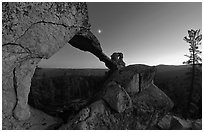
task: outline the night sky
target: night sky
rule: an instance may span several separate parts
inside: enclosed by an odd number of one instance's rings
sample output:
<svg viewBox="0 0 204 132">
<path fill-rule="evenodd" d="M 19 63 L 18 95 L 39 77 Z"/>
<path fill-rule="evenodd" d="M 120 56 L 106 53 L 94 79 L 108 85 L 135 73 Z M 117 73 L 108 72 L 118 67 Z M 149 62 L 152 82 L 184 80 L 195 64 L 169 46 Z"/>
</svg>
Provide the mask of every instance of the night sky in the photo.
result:
<svg viewBox="0 0 204 132">
<path fill-rule="evenodd" d="M 135 64 L 157 65 L 161 64 L 174 65 L 182 65 L 183 60 L 184 61 L 188 59 L 183 55 L 188 53 L 188 44 L 182 38 L 187 35 L 187 30 L 192 29 L 202 29 L 202 3 L 141 3 L 137 2 L 131 3 L 87 3 L 88 7 L 89 19 L 92 26 L 91 30 L 97 37 L 105 54 L 109 56 L 114 52 L 122 52 L 123 54 L 126 65 Z M 44 60 L 39 63 L 39 67 L 60 68 L 106 68 L 104 63 L 99 61 L 99 59 L 90 53 L 81 51 L 68 44 L 48 60 Z"/>
</svg>

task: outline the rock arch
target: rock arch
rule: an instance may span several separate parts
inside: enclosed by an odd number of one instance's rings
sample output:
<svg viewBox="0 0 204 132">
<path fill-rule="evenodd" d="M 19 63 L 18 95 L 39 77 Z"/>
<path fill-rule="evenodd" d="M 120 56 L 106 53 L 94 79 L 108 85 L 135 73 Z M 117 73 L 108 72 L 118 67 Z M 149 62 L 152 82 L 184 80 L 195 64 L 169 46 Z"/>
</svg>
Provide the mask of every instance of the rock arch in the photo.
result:
<svg viewBox="0 0 204 132">
<path fill-rule="evenodd" d="M 36 3 L 11 3 L 2 3 L 2 22 L 3 26 L 2 31 L 2 74 L 3 88 L 2 92 L 3 106 L 2 104 L 3 111 L 2 115 L 3 121 L 9 120 L 13 113 L 15 117 L 19 120 L 25 120 L 30 117 L 30 113 L 28 104 L 28 96 L 30 88 L 31 83 L 31 79 L 34 73 L 36 66 L 42 58 L 47 59 L 57 52 L 62 47 L 69 42 L 71 45 L 84 51 L 88 51 L 92 53 L 105 63 L 108 68 L 113 70 L 117 68 L 117 64 L 113 62 L 110 58 L 106 56 L 103 52 L 99 42 L 95 36 L 91 33 L 90 28 L 88 17 L 87 7 L 86 3 L 40 3 L 34 2 Z"/>
</svg>

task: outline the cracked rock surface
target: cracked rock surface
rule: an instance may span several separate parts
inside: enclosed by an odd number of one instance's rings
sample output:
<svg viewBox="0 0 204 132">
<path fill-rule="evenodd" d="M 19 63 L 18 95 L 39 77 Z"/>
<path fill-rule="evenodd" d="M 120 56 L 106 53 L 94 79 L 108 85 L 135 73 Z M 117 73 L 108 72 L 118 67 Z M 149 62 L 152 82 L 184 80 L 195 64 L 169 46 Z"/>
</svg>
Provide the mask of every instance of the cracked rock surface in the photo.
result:
<svg viewBox="0 0 204 132">
<path fill-rule="evenodd" d="M 88 16 L 87 7 L 86 3 L 64 3 L 56 2 L 58 3 L 47 2 L 43 3 L 35 2 L 34 3 L 28 2 L 8 2 L 10 3 L 4 2 L 2 4 L 2 78 L 2 115 L 3 129 L 30 129 L 18 124 L 20 122 L 22 123 L 30 118 L 31 120 L 30 124 L 32 124 L 33 115 L 37 112 L 34 108 L 31 112 L 35 113 L 31 115 L 30 106 L 27 104 L 28 100 L 28 95 L 30 90 L 31 80 L 37 64 L 42 58 L 46 59 L 51 57 L 54 54 L 67 43 L 68 43 L 71 38 L 81 30 L 81 28 L 90 29 L 90 25 L 88 20 Z M 36 118 L 36 122 L 41 122 L 39 118 Z M 41 129 L 41 126 L 36 126 L 36 128 Z M 49 116 L 45 114 L 45 116 Z"/>
<path fill-rule="evenodd" d="M 89 24 L 87 7 L 86 3 L 62 2 L 33 2 L 35 3 L 27 2 L 3 2 L 2 5 L 2 63 L 3 89 L 2 93 L 3 101 L 3 122 L 9 120 L 15 126 L 15 122 L 29 119 L 31 115 L 28 104 L 28 95 L 30 91 L 31 80 L 37 64 L 42 59 L 48 59 L 66 44 L 69 43 L 73 46 L 82 50 L 83 51 L 89 51 L 99 58 L 99 60 L 103 61 L 108 68 L 112 70 L 117 69 L 117 64 L 104 54 L 97 38 L 91 33 Z M 4 124 L 3 129 L 13 129 Z"/>
<path fill-rule="evenodd" d="M 112 73 L 104 85 L 104 90 L 101 96 L 101 98 L 82 110 L 75 118 L 64 125 L 59 129 L 146 129 L 150 126 L 154 125 L 162 114 L 169 110 L 173 105 L 170 99 L 151 82 L 154 76 L 154 68 L 142 65 L 135 65 L 124 67 L 126 65 L 123 62 L 119 70 L 117 63 L 113 61 L 107 56 L 103 52 L 99 42 L 95 36 L 91 33 L 86 3 L 67 3 L 56 2 L 58 3 L 46 2 L 42 3 L 38 2 L 31 3 L 21 2 L 3 2 L 2 5 L 2 124 L 2 129 L 56 129 L 62 120 L 55 118 L 35 109 L 28 105 L 28 95 L 30 91 L 31 80 L 35 71 L 36 66 L 42 58 L 47 59 L 53 55 L 66 44 L 69 43 L 73 46 L 82 50 L 83 51 L 87 51 L 92 53 L 105 63 Z M 108 84 L 112 82 L 116 83 L 114 89 L 108 89 Z M 105 93 L 108 91 L 115 92 L 113 95 Z M 111 105 L 116 103 L 118 105 Z"/>
</svg>

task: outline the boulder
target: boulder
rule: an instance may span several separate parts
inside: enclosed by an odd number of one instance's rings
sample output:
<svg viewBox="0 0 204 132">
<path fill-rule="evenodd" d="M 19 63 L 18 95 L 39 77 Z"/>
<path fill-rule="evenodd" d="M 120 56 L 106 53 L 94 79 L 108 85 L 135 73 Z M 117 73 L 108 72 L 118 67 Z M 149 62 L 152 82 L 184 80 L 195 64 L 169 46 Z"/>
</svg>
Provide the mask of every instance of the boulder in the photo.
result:
<svg viewBox="0 0 204 132">
<path fill-rule="evenodd" d="M 141 129 L 148 129 L 155 125 L 165 114 L 173 108 L 173 103 L 169 97 L 162 91 L 156 86 L 152 83 L 151 83 L 148 88 L 147 88 L 140 93 L 138 94 L 132 95 L 131 97 L 133 104 L 134 109 L 136 114 L 136 119 L 137 117 L 139 121 L 138 125 L 139 125 Z"/>
<path fill-rule="evenodd" d="M 121 69 L 121 68 L 125 67 L 125 62 L 123 60 L 123 54 L 119 52 L 117 53 L 118 52 L 114 52 L 111 56 L 111 60 L 117 64 L 117 69 Z"/>
<path fill-rule="evenodd" d="M 103 100 L 98 100 L 89 106 L 81 110 L 75 118 L 67 123 L 68 124 L 63 125 L 58 129 L 63 130 L 78 130 L 76 129 L 84 130 L 97 129 L 101 130 L 102 129 L 109 129 L 106 127 L 108 126 L 103 123 L 106 121 L 104 121 L 106 117 L 109 121 L 108 114 L 108 109 Z M 99 118 L 102 116 L 104 116 L 104 118 Z"/>
<path fill-rule="evenodd" d="M 181 119 L 183 118 L 170 114 L 168 114 L 164 116 L 158 123 L 155 127 L 157 127 L 161 130 L 201 130 L 202 128 L 202 120 L 200 119 L 195 120 L 185 119 Z"/>
<path fill-rule="evenodd" d="M 172 116 L 167 114 L 167 115 L 164 116 L 158 123 L 159 124 L 157 124 L 160 129 L 165 130 L 170 130 L 171 124 L 171 122 Z"/>
<path fill-rule="evenodd" d="M 140 80 L 139 76 L 140 78 L 139 74 L 134 74 L 136 75 L 133 75 L 130 81 L 128 81 L 130 82 L 126 84 L 126 91 L 129 93 L 136 93 L 140 92 L 140 82 L 139 78 Z"/>
<path fill-rule="evenodd" d="M 171 125 L 170 129 L 173 130 L 190 130 L 192 126 L 192 124 L 190 120 L 185 120 L 175 116 L 173 116 L 170 125 L 171 123 Z"/>
<path fill-rule="evenodd" d="M 140 92 L 146 88 L 152 83 L 155 73 L 155 69 L 156 68 L 145 65 L 139 64 L 135 64 L 137 65 L 130 65 L 114 72 L 111 75 L 108 79 L 107 82 L 112 81 L 116 82 L 122 86 L 128 93 L 132 93 L 134 94 Z"/>
<path fill-rule="evenodd" d="M 173 102 L 157 87 L 153 83 L 153 82 L 148 80 L 148 77 L 151 81 L 153 77 L 152 73 L 151 71 L 150 73 L 151 67 L 138 65 L 131 68 L 127 66 L 118 71 L 115 71 L 113 74 L 104 85 L 105 93 L 103 97 L 80 111 L 72 120 L 68 120 L 68 123 L 63 125 L 60 129 L 93 129 L 91 130 L 102 129 L 114 130 L 123 129 L 121 130 L 132 129 L 138 130 L 145 129 L 149 129 L 156 125 L 159 120 L 173 107 Z M 141 73 L 141 74 L 146 75 L 144 78 L 140 78 L 141 80 L 147 82 L 140 82 L 144 85 L 142 91 L 138 92 L 132 91 L 127 92 L 126 90 L 127 88 L 120 85 L 126 83 L 123 86 L 131 86 L 127 84 L 131 82 L 130 76 L 134 76 L 131 73 L 139 74 L 137 72 Z M 126 73 L 118 74 L 122 71 L 126 71 L 130 74 L 123 74 Z M 132 86 L 138 86 L 137 84 Z M 143 72 L 148 72 L 144 74 Z M 120 80 L 126 81 L 124 82 Z M 133 69 L 136 68 L 137 70 Z"/>
<path fill-rule="evenodd" d="M 202 130 L 202 119 L 198 119 L 194 121 L 192 121 L 192 130 Z"/>
<path fill-rule="evenodd" d="M 52 126 L 57 124 L 61 124 L 63 123 L 62 119 L 50 116 L 39 110 L 35 109 L 34 108 L 29 106 L 30 112 L 30 118 L 25 121 L 16 121 L 14 117 L 10 116 L 3 117 L 4 119 L 4 121 L 2 123 L 2 129 L 5 130 L 23 130 L 21 129 L 30 130 L 44 130 L 48 129 Z M 5 116 L 5 114 L 1 115 L 4 116 Z"/>
<path fill-rule="evenodd" d="M 109 105 L 110 107 L 120 113 L 132 107 L 132 102 L 130 97 L 123 87 L 122 87 L 118 84 L 117 84 L 114 82 L 110 82 L 109 84 L 108 82 L 106 93 L 104 97 L 103 98 Z"/>
</svg>

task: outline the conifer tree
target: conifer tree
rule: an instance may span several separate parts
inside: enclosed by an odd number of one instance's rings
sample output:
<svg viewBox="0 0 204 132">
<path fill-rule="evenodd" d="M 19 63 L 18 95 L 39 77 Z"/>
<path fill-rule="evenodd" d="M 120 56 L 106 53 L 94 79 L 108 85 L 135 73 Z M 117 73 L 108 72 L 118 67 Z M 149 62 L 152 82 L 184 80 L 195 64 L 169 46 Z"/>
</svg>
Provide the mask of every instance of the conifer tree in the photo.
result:
<svg viewBox="0 0 204 132">
<path fill-rule="evenodd" d="M 200 72 L 199 70 L 199 66 L 201 66 L 202 58 L 200 56 L 202 52 L 199 49 L 200 44 L 201 46 L 202 34 L 200 34 L 200 28 L 199 30 L 195 30 L 191 29 L 192 30 L 188 30 L 188 37 L 186 36 L 185 35 L 184 39 L 189 45 L 190 46 L 189 51 L 190 54 L 188 55 L 184 55 L 189 58 L 188 59 L 188 60 L 182 63 L 185 64 L 191 65 L 189 74 L 190 78 L 190 88 L 187 100 L 186 115 L 184 116 L 188 116 L 188 113 L 192 104 L 192 97 L 194 90 L 194 88 L 196 84 L 197 76 Z"/>
</svg>

